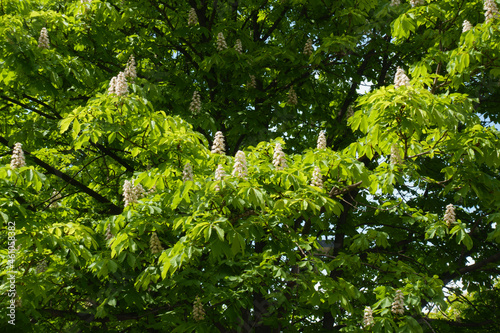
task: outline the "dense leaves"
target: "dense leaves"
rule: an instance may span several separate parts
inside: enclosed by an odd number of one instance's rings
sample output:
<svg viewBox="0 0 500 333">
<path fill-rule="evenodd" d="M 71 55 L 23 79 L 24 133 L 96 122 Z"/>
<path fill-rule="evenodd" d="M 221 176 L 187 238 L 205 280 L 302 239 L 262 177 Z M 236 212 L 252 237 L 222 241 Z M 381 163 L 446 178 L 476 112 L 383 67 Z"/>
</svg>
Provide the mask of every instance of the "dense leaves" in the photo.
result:
<svg viewBox="0 0 500 333">
<path fill-rule="evenodd" d="M 216 332 L 488 332 L 499 326 L 498 281 L 500 254 L 500 147 L 498 127 L 500 59 L 498 33 L 500 18 L 485 21 L 482 1 L 426 1 L 422 6 L 386 0 L 236 1 L 79 1 L 7 0 L 0 3 L 0 150 L 2 306 L 15 302 L 15 329 L 25 332 L 121 331 Z M 226 155 L 210 149 L 217 130 L 224 134 Z M 11 162 L 14 146 L 21 142 L 26 163 Z M 398 66 L 411 78 L 408 85 L 393 84 Z M 16 296 L 9 295 L 10 275 L 15 274 Z M 10 319 L 3 310 L 1 327 L 12 330 Z M 463 20 L 469 20 L 473 28 L 462 33 Z M 326 131 L 326 149 L 318 136 Z M 453 203 L 454 214 L 444 212 Z"/>
</svg>

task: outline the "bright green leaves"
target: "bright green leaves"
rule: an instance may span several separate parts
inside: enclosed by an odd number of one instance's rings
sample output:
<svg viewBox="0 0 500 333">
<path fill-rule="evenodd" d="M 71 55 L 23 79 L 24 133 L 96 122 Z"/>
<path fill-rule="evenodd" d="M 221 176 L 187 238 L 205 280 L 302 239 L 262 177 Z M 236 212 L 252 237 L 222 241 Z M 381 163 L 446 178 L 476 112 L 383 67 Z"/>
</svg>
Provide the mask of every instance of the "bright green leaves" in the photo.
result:
<svg viewBox="0 0 500 333">
<path fill-rule="evenodd" d="M 417 25 L 415 19 L 415 13 L 405 13 L 397 18 L 392 25 L 392 35 L 397 39 L 405 39 L 409 37 L 411 32 L 415 32 Z"/>
</svg>

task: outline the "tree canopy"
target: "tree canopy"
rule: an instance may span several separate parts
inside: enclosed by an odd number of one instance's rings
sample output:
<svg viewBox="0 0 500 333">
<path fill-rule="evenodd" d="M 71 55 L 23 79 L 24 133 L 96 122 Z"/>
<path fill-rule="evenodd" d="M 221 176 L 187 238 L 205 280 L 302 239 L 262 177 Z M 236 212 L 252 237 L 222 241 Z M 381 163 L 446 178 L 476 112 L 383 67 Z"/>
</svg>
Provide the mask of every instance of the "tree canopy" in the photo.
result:
<svg viewBox="0 0 500 333">
<path fill-rule="evenodd" d="M 107 0 L 5 0 L 0 3 L 0 188 L 2 308 L 15 303 L 15 327 L 4 310 L 0 327 L 25 332 L 373 332 L 491 332 L 500 326 L 500 140 L 500 17 L 496 0 L 229 0 Z M 11 274 L 15 276 L 15 296 L 9 296 Z"/>
</svg>

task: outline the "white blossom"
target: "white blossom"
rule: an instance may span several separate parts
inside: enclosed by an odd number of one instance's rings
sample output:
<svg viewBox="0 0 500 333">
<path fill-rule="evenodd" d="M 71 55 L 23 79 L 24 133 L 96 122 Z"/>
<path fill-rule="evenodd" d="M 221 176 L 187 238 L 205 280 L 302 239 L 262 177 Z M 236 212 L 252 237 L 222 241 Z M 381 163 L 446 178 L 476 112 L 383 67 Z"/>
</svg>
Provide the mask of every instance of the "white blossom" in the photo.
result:
<svg viewBox="0 0 500 333">
<path fill-rule="evenodd" d="M 446 223 L 449 228 L 453 223 L 457 222 L 456 221 L 456 218 L 455 209 L 453 204 L 448 204 L 446 207 L 445 215 L 444 216 L 444 220 Z"/>
<path fill-rule="evenodd" d="M 321 188 L 323 188 L 323 182 L 320 168 L 316 166 L 314 169 L 312 176 L 311 182 L 311 186 L 315 186 Z"/>
<path fill-rule="evenodd" d="M 134 82 L 136 77 L 137 77 L 136 70 L 136 64 L 135 59 L 133 55 L 131 55 L 127 63 L 124 74 L 126 78 L 130 79 L 131 82 Z"/>
<path fill-rule="evenodd" d="M 410 4 L 412 7 L 421 6 L 425 5 L 425 0 L 410 0 Z"/>
<path fill-rule="evenodd" d="M 215 172 L 215 181 L 220 181 L 226 176 L 225 171 L 223 167 L 224 166 L 220 164 L 219 163 Z M 215 188 L 216 191 L 220 191 L 220 186 L 218 185 L 216 185 Z"/>
<path fill-rule="evenodd" d="M 396 89 L 402 86 L 410 86 L 410 81 L 408 77 L 406 76 L 405 72 L 402 68 L 398 67 L 397 66 L 397 71 L 394 80 L 394 85 L 395 89 Z"/>
<path fill-rule="evenodd" d="M 123 187 L 124 206 L 126 207 L 130 204 L 137 203 L 139 199 L 141 199 L 144 195 L 144 189 L 141 184 L 134 186 L 133 181 L 131 182 L 127 180 L 125 180 Z"/>
<path fill-rule="evenodd" d="M 234 49 L 240 54 L 242 54 L 243 49 L 242 47 L 242 43 L 240 39 L 237 39 L 235 44 Z"/>
<path fill-rule="evenodd" d="M 321 131 L 320 132 L 317 141 L 317 149 L 326 149 L 327 144 L 326 141 L 325 131 L 323 130 Z"/>
<path fill-rule="evenodd" d="M 226 49 L 227 49 L 227 45 L 223 34 L 222 32 L 219 32 L 217 36 L 217 49 L 218 51 L 222 51 Z"/>
<path fill-rule="evenodd" d="M 198 22 L 198 16 L 197 18 L 196 10 L 193 8 L 191 8 L 189 12 L 188 19 L 188 24 L 189 26 L 193 26 L 197 24 Z"/>
<path fill-rule="evenodd" d="M 297 105 L 298 101 L 298 99 L 295 91 L 292 84 L 289 90 L 288 95 L 288 104 L 293 105 Z"/>
<path fill-rule="evenodd" d="M 110 83 L 108 89 L 108 95 L 114 94 L 115 93 L 116 85 L 116 81 L 117 77 L 113 77 L 110 81 Z"/>
<path fill-rule="evenodd" d="M 399 148 L 397 144 L 392 144 L 391 149 L 390 164 L 400 164 L 402 163 L 402 159 L 400 153 Z"/>
<path fill-rule="evenodd" d="M 126 78 L 124 72 L 120 72 L 116 78 L 115 93 L 118 96 L 124 96 L 128 94 L 128 86 Z"/>
<path fill-rule="evenodd" d="M 403 315 L 404 313 L 404 297 L 402 292 L 400 291 L 402 290 L 398 290 L 397 289 L 396 294 L 393 304 L 392 302 L 392 307 L 391 309 L 392 313 L 399 315 Z"/>
<path fill-rule="evenodd" d="M 282 147 L 280 143 L 276 143 L 273 156 L 273 164 L 277 171 L 278 170 L 283 170 L 288 167 L 284 152 L 282 151 Z"/>
<path fill-rule="evenodd" d="M 109 223 L 106 230 L 105 235 L 105 239 L 108 240 L 114 237 L 113 233 L 112 235 L 111 227 L 111 223 Z"/>
<path fill-rule="evenodd" d="M 473 27 L 471 23 L 467 20 L 464 20 L 463 22 L 463 26 L 462 33 L 466 32 L 472 29 Z"/>
<path fill-rule="evenodd" d="M 184 167 L 183 172 L 183 180 L 184 182 L 189 181 L 193 181 L 194 178 L 193 173 L 192 167 L 190 163 L 188 162 L 187 162 Z"/>
<path fill-rule="evenodd" d="M 192 100 L 190 104 L 189 110 L 194 114 L 198 114 L 200 112 L 201 108 L 201 99 L 198 91 L 194 91 L 193 93 Z"/>
<path fill-rule="evenodd" d="M 483 9 L 485 10 L 485 22 L 487 23 L 494 19 L 499 17 L 499 13 L 498 8 L 495 1 L 493 0 L 485 0 Z"/>
<path fill-rule="evenodd" d="M 156 254 L 161 252 L 164 250 L 158 237 L 156 232 L 153 232 L 150 241 L 150 249 L 153 254 Z"/>
<path fill-rule="evenodd" d="M 44 26 L 41 30 L 40 35 L 38 41 L 38 47 L 44 49 L 49 49 L 50 47 L 48 33 L 46 28 Z"/>
<path fill-rule="evenodd" d="M 24 153 L 22 149 L 22 144 L 18 142 L 14 145 L 14 146 L 10 165 L 12 169 L 20 168 L 26 166 Z"/>
<path fill-rule="evenodd" d="M 401 2 L 400 0 L 391 0 L 391 4 L 389 5 L 394 6 L 398 6 L 402 3 Z"/>
<path fill-rule="evenodd" d="M 373 313 L 371 307 L 366 307 L 364 311 L 364 316 L 363 321 L 364 327 L 368 327 L 374 325 Z"/>
<path fill-rule="evenodd" d="M 204 320 L 205 314 L 205 312 L 199 296 L 196 296 L 195 300 L 193 304 L 193 317 L 196 321 L 200 321 Z"/>
<path fill-rule="evenodd" d="M 233 167 L 232 176 L 235 177 L 242 178 L 246 178 L 248 172 L 247 167 L 246 157 L 244 152 L 240 150 L 236 153 L 235 160 Z"/>
<path fill-rule="evenodd" d="M 306 42 L 303 51 L 303 53 L 308 56 L 312 55 L 313 51 L 313 42 L 311 38 L 309 38 Z"/>
<path fill-rule="evenodd" d="M 225 146 L 223 133 L 221 131 L 217 131 L 215 135 L 215 136 L 211 150 L 211 153 L 215 154 L 219 154 L 224 155 L 225 153 Z"/>
</svg>

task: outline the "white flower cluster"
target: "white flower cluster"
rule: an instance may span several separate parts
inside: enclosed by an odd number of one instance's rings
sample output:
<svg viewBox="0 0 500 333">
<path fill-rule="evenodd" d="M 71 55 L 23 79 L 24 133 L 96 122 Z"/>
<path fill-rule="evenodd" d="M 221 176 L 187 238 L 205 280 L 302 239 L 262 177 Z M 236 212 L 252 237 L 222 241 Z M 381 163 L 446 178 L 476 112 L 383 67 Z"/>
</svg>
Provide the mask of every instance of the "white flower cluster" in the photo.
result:
<svg viewBox="0 0 500 333">
<path fill-rule="evenodd" d="M 188 162 L 187 162 L 184 167 L 183 172 L 183 182 L 189 181 L 193 181 L 194 177 L 192 167 L 190 163 Z"/>
<path fill-rule="evenodd" d="M 217 49 L 218 51 L 222 51 L 226 49 L 227 49 L 227 45 L 223 34 L 222 32 L 219 32 L 217 36 Z"/>
<path fill-rule="evenodd" d="M 52 195 L 50 199 L 51 204 L 50 202 L 49 208 L 56 208 L 60 205 L 59 204 L 57 201 L 62 198 L 62 197 L 59 191 L 55 190 L 53 190 Z"/>
<path fill-rule="evenodd" d="M 391 309 L 392 313 L 396 314 L 397 315 L 403 315 L 404 313 L 404 297 L 402 292 L 400 291 L 402 290 L 397 290 L 396 293 L 394 301 L 392 304 L 392 308 Z"/>
<path fill-rule="evenodd" d="M 199 296 L 196 296 L 195 300 L 193 304 L 193 317 L 196 321 L 200 321 L 204 320 L 205 316 L 205 312 Z"/>
<path fill-rule="evenodd" d="M 81 0 L 81 3 L 85 5 L 86 4 L 91 4 L 92 0 Z"/>
<path fill-rule="evenodd" d="M 326 142 L 326 138 L 325 131 L 323 130 L 321 130 L 318 137 L 317 142 L 317 149 L 326 149 L 327 144 Z"/>
<path fill-rule="evenodd" d="M 105 235 L 105 239 L 108 240 L 114 237 L 114 236 L 111 231 L 111 223 L 109 223 L 106 230 Z"/>
<path fill-rule="evenodd" d="M 118 96 L 124 96 L 128 94 L 128 86 L 125 74 L 124 72 L 120 72 L 117 76 L 112 78 L 110 82 L 110 85 L 108 89 L 108 94 L 115 94 Z"/>
<path fill-rule="evenodd" d="M 278 170 L 283 170 L 288 167 L 287 164 L 284 152 L 282 151 L 282 147 L 280 143 L 276 143 L 273 156 L 273 164 L 277 171 Z"/>
<path fill-rule="evenodd" d="M 400 153 L 399 148 L 397 144 L 392 144 L 391 149 L 390 164 L 400 164 L 402 163 L 402 159 Z"/>
<path fill-rule="evenodd" d="M 464 20 L 463 22 L 463 26 L 462 33 L 466 32 L 472 29 L 473 27 L 471 23 L 467 20 Z"/>
<path fill-rule="evenodd" d="M 373 313 L 371 307 L 366 307 L 364 311 L 364 316 L 363 321 L 364 327 L 368 327 L 374 325 Z"/>
<path fill-rule="evenodd" d="M 247 167 L 246 157 L 244 152 L 240 150 L 236 153 L 235 160 L 233 167 L 232 176 L 235 177 L 242 178 L 246 178 L 248 172 Z"/>
<path fill-rule="evenodd" d="M 306 56 L 308 56 L 312 55 L 313 51 L 313 42 L 311 38 L 309 38 L 306 42 L 304 47 L 303 52 Z"/>
<path fill-rule="evenodd" d="M 453 204 L 448 204 L 446 207 L 445 215 L 444 216 L 444 220 L 446 223 L 449 228 L 453 223 L 457 222 L 456 221 L 456 218 L 455 209 Z"/>
<path fill-rule="evenodd" d="M 394 80 L 394 85 L 395 89 L 396 89 L 402 86 L 410 86 L 410 81 L 408 77 L 406 76 L 405 72 L 402 68 L 398 67 L 397 66 L 397 71 Z"/>
<path fill-rule="evenodd" d="M 220 164 L 219 163 L 215 172 L 215 179 L 216 181 L 220 181 L 226 176 L 225 171 L 223 167 L 224 166 Z M 215 188 L 216 191 L 220 191 L 220 186 L 218 185 L 216 185 Z"/>
<path fill-rule="evenodd" d="M 127 79 L 130 79 L 131 82 L 134 82 L 136 77 L 137 77 L 136 70 L 136 64 L 135 59 L 133 55 L 131 55 L 128 61 L 125 69 L 124 74 Z"/>
<path fill-rule="evenodd" d="M 36 269 L 37 273 L 42 273 L 46 271 L 47 267 L 47 263 L 45 259 L 37 263 Z"/>
<path fill-rule="evenodd" d="M 251 81 L 247 82 L 247 86 L 248 88 L 252 88 L 255 89 L 257 85 L 256 80 L 256 79 L 255 75 L 249 75 L 250 79 L 250 80 Z"/>
<path fill-rule="evenodd" d="M 401 2 L 400 0 L 391 0 L 391 4 L 389 5 L 394 6 L 398 6 L 402 3 Z"/>
<path fill-rule="evenodd" d="M 201 99 L 198 91 L 194 91 L 192 98 L 192 100 L 190 104 L 189 109 L 193 114 L 197 114 L 200 112 L 201 108 Z"/>
<path fill-rule="evenodd" d="M 126 207 L 130 204 L 137 203 L 138 200 L 144 196 L 144 189 L 141 184 L 139 184 L 135 186 L 133 185 L 133 181 L 131 182 L 127 180 L 126 179 L 123 186 L 124 206 Z"/>
<path fill-rule="evenodd" d="M 234 49 L 240 54 L 242 54 L 243 49 L 241 40 L 239 39 L 237 39 L 235 44 Z"/>
<path fill-rule="evenodd" d="M 215 135 L 215 136 L 211 150 L 211 153 L 214 154 L 219 154 L 224 155 L 225 153 L 225 146 L 223 133 L 221 131 L 217 131 Z"/>
<path fill-rule="evenodd" d="M 288 104 L 293 105 L 297 105 L 298 101 L 298 99 L 295 91 L 292 84 L 289 90 L 288 95 Z"/>
<path fill-rule="evenodd" d="M 311 182 L 311 186 L 315 186 L 321 188 L 323 188 L 323 182 L 320 168 L 316 166 L 314 169 L 312 176 Z"/>
<path fill-rule="evenodd" d="M 198 22 L 198 18 L 196 12 L 194 8 L 191 8 L 189 12 L 188 19 L 188 24 L 189 26 L 193 26 L 197 24 Z"/>
<path fill-rule="evenodd" d="M 38 41 L 38 47 L 44 49 L 48 49 L 50 48 L 49 41 L 48 33 L 46 28 L 44 26 L 41 30 L 40 35 Z"/>
<path fill-rule="evenodd" d="M 485 0 L 483 9 L 485 10 L 485 22 L 487 23 L 494 19 L 499 17 L 499 13 L 498 8 L 495 1 L 493 0 Z"/>
<path fill-rule="evenodd" d="M 410 0 L 410 3 L 412 7 L 421 6 L 425 5 L 425 0 Z"/>
<path fill-rule="evenodd" d="M 153 254 L 156 254 L 161 252 L 164 250 L 158 237 L 156 232 L 153 232 L 150 241 L 150 249 Z"/>
<path fill-rule="evenodd" d="M 22 144 L 18 142 L 14 145 L 14 146 L 10 164 L 12 169 L 20 168 L 26 166 L 24 153 L 22 149 Z"/>
</svg>

